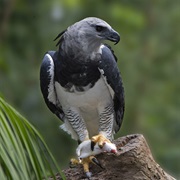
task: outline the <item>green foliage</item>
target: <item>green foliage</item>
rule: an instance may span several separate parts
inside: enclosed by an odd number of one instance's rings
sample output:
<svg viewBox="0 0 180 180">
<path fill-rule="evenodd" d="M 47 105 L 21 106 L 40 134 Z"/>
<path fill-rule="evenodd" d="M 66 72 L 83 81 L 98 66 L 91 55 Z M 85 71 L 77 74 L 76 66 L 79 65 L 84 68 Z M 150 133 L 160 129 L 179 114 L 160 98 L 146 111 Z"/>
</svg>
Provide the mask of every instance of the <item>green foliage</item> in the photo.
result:
<svg viewBox="0 0 180 180">
<path fill-rule="evenodd" d="M 54 170 L 60 172 L 57 164 L 47 146 L 41 136 L 35 128 L 24 118 L 14 109 L 10 106 L 1 98 L 0 99 L 0 157 L 0 180 L 9 179 L 21 180 L 36 179 L 40 179 L 44 178 L 48 179 L 50 175 L 54 177 Z"/>
</svg>

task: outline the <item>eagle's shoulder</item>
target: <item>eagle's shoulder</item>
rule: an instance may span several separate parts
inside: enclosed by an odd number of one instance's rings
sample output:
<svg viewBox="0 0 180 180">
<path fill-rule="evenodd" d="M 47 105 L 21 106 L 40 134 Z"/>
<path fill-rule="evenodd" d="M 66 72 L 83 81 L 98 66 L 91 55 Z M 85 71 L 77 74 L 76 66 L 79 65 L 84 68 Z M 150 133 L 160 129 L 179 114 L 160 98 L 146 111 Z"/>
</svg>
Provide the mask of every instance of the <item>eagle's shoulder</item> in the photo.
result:
<svg viewBox="0 0 180 180">
<path fill-rule="evenodd" d="M 110 53 L 110 51 L 113 56 L 115 61 L 117 62 L 118 60 L 115 54 L 113 49 L 112 49 L 110 45 L 106 44 L 104 44 L 103 47 L 104 53 Z"/>
</svg>

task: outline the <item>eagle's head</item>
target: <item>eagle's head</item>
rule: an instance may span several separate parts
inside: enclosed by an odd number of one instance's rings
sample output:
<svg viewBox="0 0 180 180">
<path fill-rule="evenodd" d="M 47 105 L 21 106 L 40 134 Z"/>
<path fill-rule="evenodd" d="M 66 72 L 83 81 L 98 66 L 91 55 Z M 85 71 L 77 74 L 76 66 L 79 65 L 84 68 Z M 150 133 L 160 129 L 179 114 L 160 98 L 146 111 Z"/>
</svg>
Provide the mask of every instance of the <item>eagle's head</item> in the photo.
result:
<svg viewBox="0 0 180 180">
<path fill-rule="evenodd" d="M 68 31 L 73 34 L 75 33 L 78 37 L 79 39 L 84 38 L 87 40 L 93 40 L 102 42 L 102 40 L 109 40 L 113 42 L 118 43 L 120 39 L 120 37 L 118 33 L 114 30 L 112 28 L 109 24 L 102 20 L 98 18 L 92 17 L 88 17 L 76 23 L 68 28 Z"/>
<path fill-rule="evenodd" d="M 88 54 L 97 53 L 100 51 L 100 47 L 103 41 L 105 40 L 109 40 L 116 43 L 117 44 L 120 40 L 120 36 L 109 24 L 102 20 L 98 18 L 93 17 L 89 17 L 77 22 L 69 27 L 67 29 L 63 34 L 64 44 L 62 41 L 63 50 L 68 51 L 72 51 L 73 48 L 74 52 L 74 53 L 83 55 Z"/>
</svg>

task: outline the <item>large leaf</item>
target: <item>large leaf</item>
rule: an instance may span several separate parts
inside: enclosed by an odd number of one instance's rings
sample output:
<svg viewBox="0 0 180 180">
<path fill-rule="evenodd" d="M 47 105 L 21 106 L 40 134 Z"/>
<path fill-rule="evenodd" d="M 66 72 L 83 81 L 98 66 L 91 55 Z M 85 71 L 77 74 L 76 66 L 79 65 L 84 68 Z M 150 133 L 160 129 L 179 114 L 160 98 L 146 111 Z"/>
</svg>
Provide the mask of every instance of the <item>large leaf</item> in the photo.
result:
<svg viewBox="0 0 180 180">
<path fill-rule="evenodd" d="M 21 180 L 44 179 L 42 178 L 48 179 L 49 176 L 52 176 L 55 180 L 54 172 L 60 172 L 63 179 L 65 179 L 64 175 L 61 172 L 56 162 L 44 141 L 41 136 L 35 128 L 23 117 L 13 108 L 9 105 L 1 98 L 0 99 L 0 180 L 9 179 Z"/>
</svg>

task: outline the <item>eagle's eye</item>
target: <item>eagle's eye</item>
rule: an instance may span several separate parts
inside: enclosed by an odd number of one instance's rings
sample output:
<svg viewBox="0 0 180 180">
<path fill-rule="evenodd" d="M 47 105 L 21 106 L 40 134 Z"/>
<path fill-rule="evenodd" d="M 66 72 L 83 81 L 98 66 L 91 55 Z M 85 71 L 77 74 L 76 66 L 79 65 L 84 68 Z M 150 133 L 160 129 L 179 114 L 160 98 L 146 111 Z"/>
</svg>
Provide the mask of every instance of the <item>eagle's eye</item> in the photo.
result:
<svg viewBox="0 0 180 180">
<path fill-rule="evenodd" d="M 105 27 L 97 25 L 96 27 L 96 31 L 99 32 L 103 31 Z"/>
</svg>

